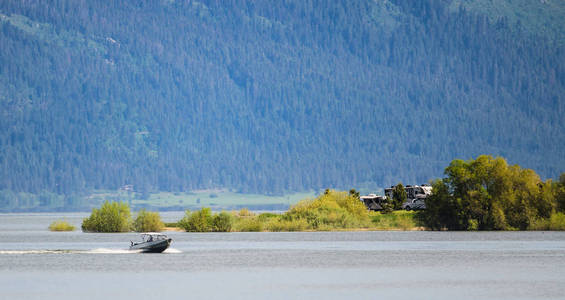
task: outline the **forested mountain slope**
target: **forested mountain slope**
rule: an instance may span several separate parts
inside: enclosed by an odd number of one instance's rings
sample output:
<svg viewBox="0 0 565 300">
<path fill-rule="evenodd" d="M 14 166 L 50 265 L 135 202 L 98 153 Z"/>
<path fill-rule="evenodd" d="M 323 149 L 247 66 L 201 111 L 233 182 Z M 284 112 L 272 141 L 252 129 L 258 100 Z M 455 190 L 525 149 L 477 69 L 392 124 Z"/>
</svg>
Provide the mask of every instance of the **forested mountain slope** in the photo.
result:
<svg viewBox="0 0 565 300">
<path fill-rule="evenodd" d="M 35 1 L 5 0 L 0 3 L 0 190 L 35 192 L 44 190 L 67 194 L 93 189 L 115 189 L 130 183 L 138 191 L 183 191 L 214 187 L 228 188 L 243 192 L 276 193 L 331 187 L 352 187 L 369 181 L 381 187 L 399 182 L 421 183 L 438 176 L 453 158 L 471 158 L 483 153 L 503 156 L 546 177 L 555 177 L 565 169 L 565 49 L 558 36 L 564 31 L 554 24 L 565 19 L 562 1 L 529 1 L 540 10 L 524 17 L 544 18 L 546 4 L 558 7 L 557 17 L 526 28 L 506 16 L 498 17 L 495 10 L 481 10 L 480 1 L 399 0 L 177 1 L 69 1 Z"/>
<path fill-rule="evenodd" d="M 565 2 L 557 0 L 489 0 L 455 0 L 450 3 L 451 10 L 456 11 L 463 8 L 472 12 L 477 13 L 485 14 L 490 20 L 495 22 L 501 19 L 517 30 L 522 30 L 528 33 L 545 37 L 556 41 L 562 45 L 565 41 L 565 17 Z"/>
</svg>

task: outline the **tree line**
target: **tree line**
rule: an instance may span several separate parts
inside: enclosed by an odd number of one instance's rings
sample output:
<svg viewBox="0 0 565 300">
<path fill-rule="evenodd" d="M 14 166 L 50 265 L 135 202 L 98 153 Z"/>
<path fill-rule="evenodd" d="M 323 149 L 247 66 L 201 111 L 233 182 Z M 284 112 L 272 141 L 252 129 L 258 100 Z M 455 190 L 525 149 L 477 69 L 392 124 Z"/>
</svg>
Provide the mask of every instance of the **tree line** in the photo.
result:
<svg viewBox="0 0 565 300">
<path fill-rule="evenodd" d="M 341 188 L 363 185 L 388 186 L 397 182 L 424 182 L 439 175 L 452 157 L 474 157 L 482 152 L 499 155 L 538 171 L 542 178 L 555 178 L 565 165 L 565 150 L 559 142 L 565 140 L 565 51 L 563 46 L 542 35 L 523 31 L 503 18 L 497 20 L 463 8 L 453 11 L 446 0 L 336 1 L 313 0 L 287 1 L 28 1 L 8 0 L 0 2 L 0 209 L 62 210 L 83 207 L 82 199 L 92 190 L 115 190 L 130 184 L 139 195 L 160 191 L 180 192 L 221 187 L 244 193 L 282 194 L 291 191 L 318 190 L 326 187 Z"/>
</svg>

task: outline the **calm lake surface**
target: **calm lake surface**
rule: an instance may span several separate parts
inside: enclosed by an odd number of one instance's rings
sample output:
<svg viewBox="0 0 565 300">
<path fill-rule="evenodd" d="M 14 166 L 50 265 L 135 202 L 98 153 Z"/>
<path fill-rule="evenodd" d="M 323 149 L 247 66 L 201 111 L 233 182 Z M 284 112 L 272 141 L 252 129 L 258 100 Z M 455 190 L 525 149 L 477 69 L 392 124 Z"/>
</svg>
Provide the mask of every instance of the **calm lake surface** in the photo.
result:
<svg viewBox="0 0 565 300">
<path fill-rule="evenodd" d="M 130 241 L 139 239 L 136 233 L 102 234 L 75 232 L 50 232 L 46 229 L 52 221 L 63 218 L 80 228 L 81 221 L 87 214 L 0 214 L 0 299 L 224 299 L 475 299 L 565 299 L 565 232 L 330 232 L 308 233 L 167 233 L 173 240 L 172 248 L 161 254 L 141 254 L 128 251 Z M 182 217 L 182 212 L 162 213 L 164 221 L 176 221 Z"/>
</svg>

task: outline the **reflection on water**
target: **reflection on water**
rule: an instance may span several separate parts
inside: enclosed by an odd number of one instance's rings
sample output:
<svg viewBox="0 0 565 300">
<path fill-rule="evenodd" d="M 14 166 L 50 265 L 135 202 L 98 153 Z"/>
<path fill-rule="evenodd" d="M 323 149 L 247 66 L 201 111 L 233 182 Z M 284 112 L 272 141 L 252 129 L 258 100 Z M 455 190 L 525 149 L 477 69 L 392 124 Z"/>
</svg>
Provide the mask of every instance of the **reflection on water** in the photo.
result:
<svg viewBox="0 0 565 300">
<path fill-rule="evenodd" d="M 138 299 L 167 298 L 176 299 L 185 298 L 286 299 L 292 298 L 368 299 L 562 299 L 565 294 L 565 232 L 363 232 L 279 233 L 167 233 L 173 240 L 172 247 L 161 254 L 141 254 L 127 250 L 131 241 L 139 238 L 137 233 L 101 234 L 76 232 L 48 232 L 47 227 L 52 220 L 64 218 L 79 226 L 84 214 L 37 214 L 11 215 L 0 215 L 0 298 L 37 299 L 92 299 L 125 297 Z M 178 216 L 170 214 L 172 220 Z"/>
</svg>

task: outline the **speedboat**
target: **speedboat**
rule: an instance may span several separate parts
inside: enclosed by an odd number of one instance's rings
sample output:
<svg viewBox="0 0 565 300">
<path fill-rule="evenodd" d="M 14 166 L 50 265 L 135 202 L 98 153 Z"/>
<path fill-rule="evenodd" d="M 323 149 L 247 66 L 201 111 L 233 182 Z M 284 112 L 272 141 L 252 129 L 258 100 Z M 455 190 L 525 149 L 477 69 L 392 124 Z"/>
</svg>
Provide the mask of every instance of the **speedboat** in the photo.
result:
<svg viewBox="0 0 565 300">
<path fill-rule="evenodd" d="M 171 245 L 172 239 L 163 234 L 159 233 L 153 233 L 151 232 L 147 233 L 141 233 L 142 241 L 134 243 L 132 240 L 131 243 L 130 250 L 141 250 L 141 252 L 161 253 Z"/>
</svg>

